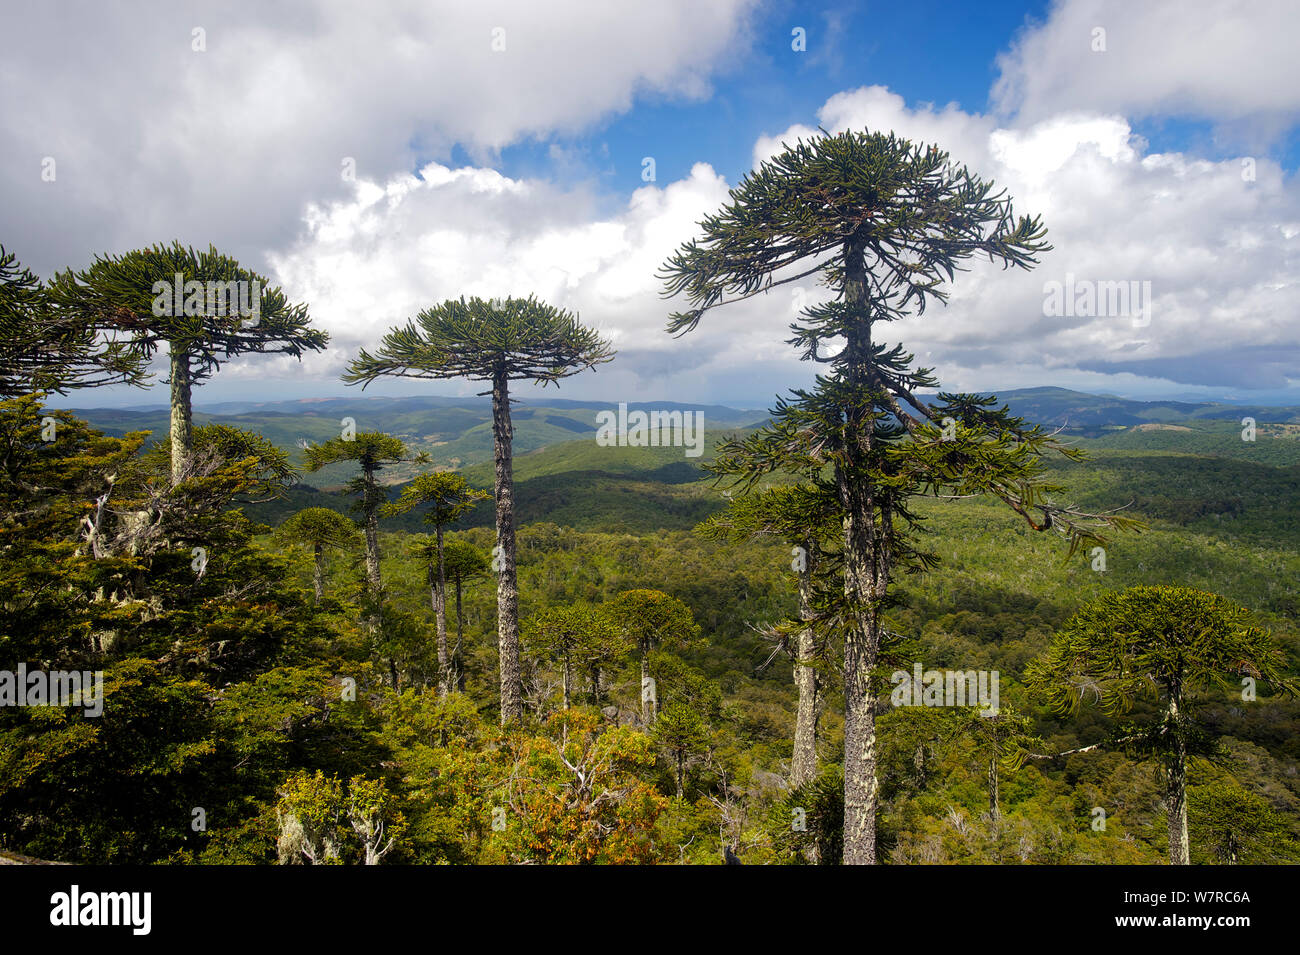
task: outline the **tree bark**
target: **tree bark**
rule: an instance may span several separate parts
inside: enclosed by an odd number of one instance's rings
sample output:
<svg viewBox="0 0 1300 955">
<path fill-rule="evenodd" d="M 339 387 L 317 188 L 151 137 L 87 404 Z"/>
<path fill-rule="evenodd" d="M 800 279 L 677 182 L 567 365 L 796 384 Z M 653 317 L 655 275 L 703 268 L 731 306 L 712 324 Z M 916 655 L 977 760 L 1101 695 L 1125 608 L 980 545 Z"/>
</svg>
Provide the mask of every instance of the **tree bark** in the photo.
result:
<svg viewBox="0 0 1300 955">
<path fill-rule="evenodd" d="M 879 539 L 874 520 L 877 508 L 872 485 L 861 479 L 858 468 L 867 465 L 873 444 L 872 421 L 856 406 L 846 409 L 844 463 L 837 463 L 835 471 L 844 538 L 844 592 L 852 619 L 845 636 L 844 664 L 845 682 L 844 848 L 843 861 L 845 865 L 876 864 L 876 817 L 878 794 L 875 716 L 877 703 L 869 677 L 877 661 L 880 639 L 879 610 L 888 582 L 886 514 L 881 513 L 883 534 Z M 849 385 L 866 391 L 872 384 L 868 368 L 871 344 L 870 323 L 865 306 L 868 298 L 863 247 L 852 240 L 845 245 L 844 300 L 858 314 L 846 337 L 846 361 L 842 369 Z"/>
<path fill-rule="evenodd" d="M 170 423 L 171 477 L 173 484 L 181 480 L 187 463 L 192 453 L 192 378 L 189 352 L 175 342 L 170 342 Z"/>
<path fill-rule="evenodd" d="M 445 697 L 450 691 L 450 675 L 447 642 L 446 597 L 446 581 L 444 551 L 444 529 L 440 524 L 436 529 L 437 571 L 435 582 L 433 602 L 436 622 L 438 667 L 439 671 L 438 685 L 439 697 Z"/>
<path fill-rule="evenodd" d="M 463 641 L 463 628 L 464 624 L 462 604 L 462 592 L 463 578 L 457 576 L 455 583 L 456 610 L 457 630 L 457 638 L 455 646 L 451 654 L 451 665 L 457 691 L 464 691 L 464 671 L 460 661 L 460 652 Z"/>
<path fill-rule="evenodd" d="M 566 650 L 563 654 L 563 708 L 566 710 L 570 708 L 570 703 L 572 671 L 570 653 Z"/>
<path fill-rule="evenodd" d="M 1000 783 L 997 757 L 991 757 L 988 763 L 987 776 L 989 796 L 990 817 L 995 825 L 1000 819 Z"/>
<path fill-rule="evenodd" d="M 650 680 L 648 659 L 649 647 L 643 640 L 640 645 L 641 685 L 641 704 L 642 726 L 647 729 L 653 721 L 655 714 L 655 704 L 657 700 L 657 693 L 650 692 L 651 684 Z"/>
<path fill-rule="evenodd" d="M 498 618 L 501 719 L 502 726 L 523 717 L 522 686 L 519 649 L 518 594 L 513 496 L 512 457 L 512 426 L 509 405 L 508 380 L 505 366 L 500 366 L 494 376 L 492 395 L 495 473 L 497 550 L 495 557 L 498 571 Z"/>
<path fill-rule="evenodd" d="M 817 774 L 816 738 L 818 717 L 817 707 L 818 681 L 816 671 L 812 664 L 815 653 L 815 640 L 812 628 L 808 626 L 798 634 L 794 667 L 794 678 L 798 694 L 790 783 L 793 789 L 813 780 Z M 810 542 L 804 541 L 803 545 L 806 555 L 804 570 L 799 573 L 799 611 L 802 619 L 808 619 L 811 615 L 813 559 Z"/>
<path fill-rule="evenodd" d="M 382 587 L 378 533 L 379 508 L 377 501 L 378 490 L 373 469 L 364 469 L 366 507 L 364 531 L 365 541 L 365 559 L 367 582 L 371 597 L 377 604 Z"/>
<path fill-rule="evenodd" d="M 315 604 L 319 605 L 323 598 L 323 545 L 319 542 L 315 542 L 313 550 L 314 555 L 313 574 L 313 583 L 315 598 Z"/>
<path fill-rule="evenodd" d="M 1170 865 L 1190 865 L 1190 852 L 1186 800 L 1186 745 L 1180 721 L 1180 688 L 1176 685 L 1169 689 L 1166 712 L 1167 725 L 1172 736 L 1166 759 L 1166 800 Z"/>
<path fill-rule="evenodd" d="M 367 619 L 367 624 L 373 644 L 377 645 L 382 642 L 382 583 L 378 534 L 379 507 L 377 486 L 373 469 L 363 467 L 365 486 L 365 519 L 364 530 L 367 591 L 371 606 Z M 394 690 L 398 690 L 398 677 L 395 659 L 388 659 L 391 683 Z"/>
</svg>

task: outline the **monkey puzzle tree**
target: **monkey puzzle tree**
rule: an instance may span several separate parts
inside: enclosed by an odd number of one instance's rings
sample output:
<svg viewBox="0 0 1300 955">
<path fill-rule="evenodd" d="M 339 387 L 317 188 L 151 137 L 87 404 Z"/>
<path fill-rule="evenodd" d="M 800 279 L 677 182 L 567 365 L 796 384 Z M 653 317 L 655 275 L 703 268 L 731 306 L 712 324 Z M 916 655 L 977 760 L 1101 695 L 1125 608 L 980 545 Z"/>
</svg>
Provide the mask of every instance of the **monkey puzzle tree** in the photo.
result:
<svg viewBox="0 0 1300 955">
<path fill-rule="evenodd" d="M 129 342 L 100 336 L 94 327 L 74 315 L 60 315 L 52 306 L 39 277 L 17 263 L 16 256 L 0 246 L 0 399 L 41 391 L 66 392 L 71 389 L 118 383 L 143 384 L 148 378 L 145 358 L 131 349 Z"/>
<path fill-rule="evenodd" d="M 386 464 L 427 460 L 423 455 L 412 456 L 402 441 L 388 434 L 362 431 L 350 436 L 335 437 L 322 444 L 309 446 L 305 452 L 307 471 L 314 473 L 328 465 L 353 461 L 360 467 L 360 474 L 348 482 L 345 489 L 357 498 L 351 507 L 359 516 L 358 522 L 364 530 L 365 546 L 366 580 L 371 600 L 379 601 L 382 590 L 378 536 L 378 522 L 388 497 L 376 477 Z"/>
<path fill-rule="evenodd" d="M 384 514 L 391 515 L 404 513 L 418 506 L 425 507 L 424 522 L 435 527 L 435 558 L 430 564 L 430 579 L 436 623 L 439 676 L 439 693 L 444 696 L 450 691 L 450 673 L 447 642 L 446 609 L 446 574 L 444 556 L 444 536 L 446 527 L 489 497 L 487 493 L 470 487 L 462 475 L 443 472 L 421 474 L 403 488 L 398 498 L 384 507 Z"/>
<path fill-rule="evenodd" d="M 674 702 L 667 705 L 656 721 L 652 731 L 653 738 L 666 752 L 673 763 L 677 800 L 683 799 L 685 788 L 685 774 L 688 758 L 706 749 L 709 738 L 709 732 L 706 719 L 699 710 L 685 703 Z"/>
<path fill-rule="evenodd" d="M 316 605 L 320 604 L 324 594 L 324 552 L 326 548 L 345 549 L 352 547 L 358 540 L 355 525 L 341 514 L 328 508 L 310 507 L 297 512 L 281 523 L 275 532 L 276 540 L 291 546 L 302 545 L 311 549 L 313 556 L 313 583 Z"/>
<path fill-rule="evenodd" d="M 468 582 L 489 576 L 491 567 L 486 555 L 468 543 L 454 539 L 447 542 L 444 548 L 443 556 L 446 579 L 453 585 L 455 596 L 456 628 L 456 642 L 449 655 L 449 661 L 453 685 L 463 690 L 464 673 L 460 663 L 460 652 L 463 645 L 464 631 L 464 617 L 462 609 L 463 586 Z M 429 554 L 425 550 L 424 557 L 429 560 Z"/>
<path fill-rule="evenodd" d="M 1231 781 L 1225 780 L 1190 788 L 1187 793 L 1191 830 L 1197 833 L 1194 854 L 1221 865 L 1252 864 L 1295 864 L 1300 858 L 1300 847 L 1289 829 L 1285 816 L 1277 811 L 1267 798 Z"/>
<path fill-rule="evenodd" d="M 249 473 L 254 479 L 246 493 L 237 498 L 247 503 L 260 503 L 280 497 L 298 480 L 298 471 L 291 463 L 287 454 L 259 433 L 226 425 L 212 423 L 192 429 L 191 457 L 207 457 L 226 462 L 247 461 L 250 466 Z M 159 476 L 172 475 L 171 466 L 173 459 L 170 438 L 165 438 L 149 450 L 142 463 L 145 469 Z"/>
<path fill-rule="evenodd" d="M 1073 617 L 1053 641 L 1046 656 L 1027 667 L 1026 681 L 1060 712 L 1074 712 L 1089 698 L 1111 713 L 1125 712 L 1141 697 L 1153 698 L 1159 707 L 1159 718 L 1126 737 L 1126 743 L 1155 751 L 1164 765 L 1170 865 L 1190 864 L 1186 798 L 1188 751 L 1197 735 L 1190 708 L 1194 693 L 1214 687 L 1241 692 L 1243 677 L 1275 685 L 1294 695 L 1295 687 L 1284 678 L 1286 655 L 1266 631 L 1252 624 L 1250 612 L 1220 596 L 1182 587 L 1142 586 L 1102 596 Z"/>
<path fill-rule="evenodd" d="M 71 327 L 83 327 L 128 341 L 128 354 L 150 360 L 164 343 L 169 348 L 172 473 L 179 480 L 192 447 L 192 388 L 215 373 L 226 359 L 249 353 L 279 353 L 300 357 L 304 350 L 322 350 L 329 339 L 326 332 L 310 328 L 306 305 L 289 303 L 281 289 L 269 287 L 265 279 L 212 247 L 202 252 L 175 242 L 113 256 L 99 256 L 87 270 L 60 272 L 49 285 L 49 298 Z"/>
<path fill-rule="evenodd" d="M 649 658 L 652 647 L 667 645 L 680 645 L 697 637 L 700 630 L 689 607 L 676 598 L 657 590 L 639 589 L 624 592 L 605 605 L 612 621 L 622 632 L 631 645 L 636 647 L 640 660 L 642 725 L 648 728 L 654 720 L 658 695 L 650 676 Z"/>
<path fill-rule="evenodd" d="M 845 697 L 845 864 L 875 863 L 877 685 L 874 681 L 891 578 L 901 567 L 934 559 L 911 548 L 904 531 L 914 522 L 907 500 L 917 494 L 995 495 L 1038 530 L 1054 527 L 1070 539 L 1072 551 L 1120 518 L 1082 514 L 1050 497 L 1063 489 L 1044 483 L 1041 456 L 1051 449 L 1077 458 L 1076 453 L 984 397 L 940 393 L 933 406 L 916 397 L 918 390 L 938 386 L 929 369 L 911 369 L 912 355 L 874 338 L 875 327 L 947 300 L 943 284 L 973 255 L 1006 267 L 1030 268 L 1049 247 L 1039 218 L 1014 217 L 1009 197 L 963 168 L 957 169 L 937 147 L 916 146 L 891 134 L 847 132 L 800 141 L 745 176 L 721 211 L 702 220 L 703 238 L 685 243 L 664 265 L 665 296 L 685 295 L 689 308 L 670 317 L 668 331 L 680 335 L 693 330 L 707 312 L 816 275 L 831 292 L 831 300 L 804 308 L 789 343 L 802 349 L 804 359 L 830 366 L 811 392 L 795 390 L 791 403 L 779 399 L 771 426 L 748 438 L 724 444 L 717 468 L 746 483 L 777 469 L 817 474 L 812 483 L 834 494 L 842 533 Z"/>
<path fill-rule="evenodd" d="M 1031 733 L 1032 721 L 1004 703 L 995 714 L 973 709 L 963 714 L 957 725 L 957 743 L 981 760 L 985 764 L 990 820 L 995 827 L 1001 820 L 1001 771 L 1015 772 L 1022 765 L 1029 746 L 1040 745 L 1041 741 Z"/>
<path fill-rule="evenodd" d="M 525 642 L 536 650 L 559 663 L 562 675 L 562 700 L 564 710 L 571 706 L 574 670 L 580 667 L 587 668 L 625 652 L 625 645 L 616 626 L 600 609 L 586 603 L 553 607 L 541 612 L 532 619 L 525 631 Z"/>
<path fill-rule="evenodd" d="M 376 432 L 357 432 L 352 435 L 336 437 L 322 444 L 308 447 L 305 454 L 308 471 L 313 473 L 330 464 L 355 461 L 359 466 L 360 474 L 348 482 L 345 489 L 357 498 L 352 507 L 364 532 L 365 545 L 366 615 L 370 632 L 377 645 L 382 642 L 383 593 L 377 525 L 388 497 L 376 478 L 386 464 L 405 462 L 427 463 L 428 457 L 423 452 L 412 457 L 402 441 L 387 434 Z M 390 654 L 388 658 L 391 684 L 396 688 L 398 677 L 396 659 Z"/>
<path fill-rule="evenodd" d="M 512 465 L 511 380 L 531 380 L 545 386 L 612 359 L 609 343 L 579 323 L 577 315 L 530 297 L 488 301 L 477 298 L 450 300 L 420 312 L 412 321 L 387 333 L 374 356 L 363 349 L 343 377 L 346 382 L 367 384 L 383 376 L 435 379 L 466 378 L 490 383 L 493 415 L 497 549 L 493 567 L 498 571 L 498 633 L 500 660 L 501 718 L 503 724 L 523 717 L 522 685 L 519 658 L 519 633 Z"/>
<path fill-rule="evenodd" d="M 732 500 L 724 511 L 701 523 L 698 529 L 703 536 L 715 539 L 742 540 L 765 536 L 778 538 L 793 548 L 791 566 L 797 576 L 799 600 L 797 628 L 790 651 L 794 659 L 793 675 L 798 693 L 790 777 L 791 787 L 799 787 L 817 776 L 816 744 L 819 700 L 819 680 L 815 663 L 819 652 L 813 624 L 813 577 L 831 541 L 830 527 L 834 518 L 834 498 L 822 491 L 805 485 L 775 487 L 761 493 Z M 774 628 L 782 645 L 790 643 L 790 635 L 782 628 Z"/>
</svg>

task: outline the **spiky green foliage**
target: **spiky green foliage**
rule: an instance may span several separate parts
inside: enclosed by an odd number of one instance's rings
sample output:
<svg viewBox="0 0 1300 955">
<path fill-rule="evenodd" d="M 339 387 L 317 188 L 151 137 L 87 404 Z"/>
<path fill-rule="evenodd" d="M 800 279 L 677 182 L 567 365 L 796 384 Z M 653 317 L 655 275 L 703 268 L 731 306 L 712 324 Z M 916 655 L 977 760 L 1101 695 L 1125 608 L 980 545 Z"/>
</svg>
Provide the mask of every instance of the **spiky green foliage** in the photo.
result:
<svg viewBox="0 0 1300 955">
<path fill-rule="evenodd" d="M 78 316 L 54 308 L 40 279 L 0 245 L 0 398 L 42 391 L 64 393 L 73 389 L 117 383 L 143 384 L 148 377 L 145 359 L 130 349 L 129 343 L 98 333 L 95 327 Z"/>
<path fill-rule="evenodd" d="M 347 493 L 357 496 L 351 508 L 360 515 L 363 523 L 369 515 L 381 516 L 388 497 L 376 478 L 386 465 L 408 461 L 427 462 L 427 455 L 422 453 L 413 456 L 401 440 L 385 433 L 360 431 L 350 438 L 340 436 L 318 445 L 312 445 L 305 450 L 306 471 L 313 473 L 330 464 L 355 461 L 360 473 L 346 484 Z"/>
<path fill-rule="evenodd" d="M 403 487 L 397 499 L 388 503 L 383 509 L 384 516 L 398 515 L 419 507 L 425 510 L 424 522 L 435 527 L 445 527 L 453 523 L 481 502 L 490 498 L 488 493 L 470 486 L 463 476 L 450 472 L 436 472 L 417 475 L 411 482 Z"/>
<path fill-rule="evenodd" d="M 622 592 L 606 606 L 611 620 L 632 644 L 647 649 L 662 646 L 681 646 L 699 637 L 701 629 L 695 621 L 691 609 L 680 600 L 657 590 L 639 589 Z"/>
<path fill-rule="evenodd" d="M 651 736 L 668 757 L 673 766 L 677 798 L 682 800 L 685 790 L 685 776 L 688 760 L 706 750 L 709 740 L 709 727 L 704 715 L 697 709 L 684 703 L 673 702 L 666 705 L 657 717 Z"/>
<path fill-rule="evenodd" d="M 837 515 L 835 499 L 823 490 L 806 485 L 782 485 L 759 493 L 732 499 L 724 510 L 700 523 L 695 530 L 707 539 L 739 541 L 759 537 L 771 537 L 792 545 L 810 541 L 830 545 L 838 535 L 835 519 Z"/>
<path fill-rule="evenodd" d="M 247 462 L 254 479 L 248 493 L 242 498 L 249 502 L 262 502 L 280 497 L 298 481 L 298 471 L 290 461 L 288 455 L 261 434 L 232 426 L 213 423 L 194 428 L 192 453 L 196 459 L 209 458 L 223 462 Z M 159 474 L 167 474 L 171 457 L 171 440 L 168 436 L 154 445 L 142 460 L 142 467 Z"/>
<path fill-rule="evenodd" d="M 508 380 L 530 379 L 548 384 L 613 359 L 610 345 L 595 331 L 580 324 L 576 314 L 549 305 L 531 296 L 490 301 L 477 298 L 449 300 L 420 312 L 410 322 L 385 334 L 380 349 L 374 354 L 362 349 L 344 376 L 345 382 L 367 384 L 382 376 L 434 379 L 462 377 L 490 381 L 500 372 Z"/>
<path fill-rule="evenodd" d="M 309 507 L 295 513 L 277 527 L 274 536 L 277 541 L 285 545 L 314 547 L 318 545 L 340 549 L 354 546 L 358 541 L 355 525 L 337 512 L 328 508 Z"/>
<path fill-rule="evenodd" d="M 558 664 L 562 673 L 562 702 L 566 708 L 570 705 L 575 675 L 588 672 L 594 667 L 604 667 L 625 655 L 632 648 L 611 616 L 600 608 L 587 604 L 573 604 L 549 608 L 530 619 L 523 628 L 522 636 L 525 647 L 539 658 Z"/>
<path fill-rule="evenodd" d="M 452 539 L 444 543 L 444 563 L 447 579 L 452 582 L 464 582 L 488 576 L 490 572 L 490 562 L 486 554 L 466 542 Z M 436 559 L 436 542 L 428 541 L 418 545 L 417 550 L 425 560 Z"/>
<path fill-rule="evenodd" d="M 1214 688 L 1240 693 L 1242 678 L 1253 678 L 1260 684 L 1294 692 L 1285 675 L 1285 655 L 1269 633 L 1253 623 L 1250 612 L 1221 596 L 1184 587 L 1142 586 L 1104 595 L 1077 613 L 1056 637 L 1047 656 L 1031 664 L 1026 679 L 1057 712 L 1073 712 L 1086 703 L 1100 706 L 1109 713 L 1126 713 L 1139 698 L 1157 699 Z"/>
<path fill-rule="evenodd" d="M 915 145 L 894 135 L 852 131 L 797 141 L 744 177 L 722 210 L 701 220 L 702 238 L 687 242 L 664 264 L 665 296 L 685 294 L 692 307 L 671 317 L 668 330 L 676 335 L 693 329 L 706 311 L 818 274 L 832 288 L 842 285 L 846 276 L 840 252 L 847 242 L 858 245 L 871 256 L 871 309 L 866 313 L 842 302 L 809 308 L 805 345 L 814 347 L 867 320 L 887 319 L 912 305 L 923 312 L 928 300 L 947 301 L 943 281 L 952 279 L 962 260 L 979 255 L 1006 266 L 1030 267 L 1049 246 L 1043 241 L 1046 231 L 1038 217 L 1014 217 L 1010 197 L 964 168 L 955 168 L 947 153 L 934 146 Z"/>
<path fill-rule="evenodd" d="M 87 269 L 61 271 L 50 284 L 50 297 L 61 311 L 75 315 L 94 329 L 128 338 L 132 352 L 150 360 L 164 342 L 190 355 L 195 382 L 211 376 L 227 358 L 249 353 L 279 353 L 300 357 L 304 351 L 324 349 L 329 334 L 311 327 L 306 305 L 290 303 L 281 289 L 211 246 L 205 252 L 174 242 L 116 255 L 99 255 Z M 159 282 L 171 287 L 179 273 L 187 283 L 238 282 L 256 283 L 259 290 L 257 323 L 230 312 L 228 300 L 225 309 L 211 308 L 204 295 L 202 308 L 184 309 L 198 314 L 158 315 Z"/>
</svg>

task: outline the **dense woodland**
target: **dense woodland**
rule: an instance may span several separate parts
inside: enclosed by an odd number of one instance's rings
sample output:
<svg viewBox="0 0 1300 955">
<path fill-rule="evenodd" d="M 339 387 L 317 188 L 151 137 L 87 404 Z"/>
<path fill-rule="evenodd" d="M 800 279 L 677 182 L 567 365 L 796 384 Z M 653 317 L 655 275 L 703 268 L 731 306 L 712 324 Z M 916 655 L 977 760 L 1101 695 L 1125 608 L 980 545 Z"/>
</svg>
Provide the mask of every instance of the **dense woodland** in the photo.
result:
<svg viewBox="0 0 1300 955">
<path fill-rule="evenodd" d="M 359 385 L 388 376 L 476 380 L 492 391 L 493 461 L 464 467 L 365 419 L 298 449 L 228 424 L 195 424 L 192 390 L 239 354 L 321 348 L 306 311 L 268 286 L 255 328 L 210 313 L 158 316 L 153 282 L 178 273 L 198 282 L 261 279 L 221 255 L 172 245 L 107 257 L 42 283 L 7 253 L 0 265 L 0 668 L 103 671 L 103 716 L 72 707 L 0 706 L 0 849 L 42 859 L 99 863 L 314 864 L 698 863 L 1300 863 L 1300 796 L 1293 673 L 1298 658 L 1297 435 L 1279 426 L 1247 449 L 1227 426 L 1066 439 L 978 396 L 949 395 L 903 352 L 871 339 L 872 323 L 932 299 L 954 263 L 976 254 L 1022 268 L 1049 251 L 1042 226 L 938 152 L 882 136 L 847 134 L 793 147 L 733 190 L 733 201 L 665 266 L 665 286 L 691 303 L 669 326 L 684 335 L 727 295 L 753 293 L 801 259 L 816 259 L 834 296 L 795 325 L 793 342 L 820 364 L 817 386 L 777 402 L 768 421 L 729 430 L 697 464 L 674 449 L 605 448 L 582 436 L 512 457 L 512 397 L 616 358 L 576 317 L 531 298 L 449 300 L 426 310 L 354 360 L 345 379 Z M 49 395 L 116 382 L 147 384 L 149 364 L 167 353 L 170 432 L 109 434 L 48 403 Z M 917 662 L 927 669 L 998 672 L 1001 707 L 890 705 L 890 674 Z"/>
</svg>

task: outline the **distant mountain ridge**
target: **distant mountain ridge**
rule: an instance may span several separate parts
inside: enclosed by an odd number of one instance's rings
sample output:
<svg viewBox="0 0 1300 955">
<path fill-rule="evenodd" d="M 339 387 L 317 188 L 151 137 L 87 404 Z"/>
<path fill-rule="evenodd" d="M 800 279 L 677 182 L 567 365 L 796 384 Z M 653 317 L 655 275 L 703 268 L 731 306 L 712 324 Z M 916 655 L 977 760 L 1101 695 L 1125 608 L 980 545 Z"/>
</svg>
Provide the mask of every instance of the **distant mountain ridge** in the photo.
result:
<svg viewBox="0 0 1300 955">
<path fill-rule="evenodd" d="M 278 445 L 297 454 L 302 441 L 318 443 L 338 434 L 343 418 L 352 418 L 359 429 L 384 431 L 400 437 L 416 449 L 427 450 L 443 465 L 458 468 L 492 459 L 490 399 L 479 396 L 432 396 L 372 397 L 357 395 L 267 402 L 228 402 L 196 406 L 195 423 L 219 422 L 258 431 Z M 1249 416 L 1260 424 L 1300 424 L 1300 407 L 1236 405 L 1217 402 L 1150 401 L 1091 394 L 1052 386 L 1003 392 L 998 397 L 1015 414 L 1042 425 L 1085 437 L 1099 437 L 1146 425 L 1204 425 L 1221 427 Z M 596 412 L 617 407 L 618 401 L 547 398 L 521 398 L 513 408 L 516 452 L 522 454 L 596 432 Z M 704 413 L 707 431 L 711 434 L 759 426 L 767 419 L 766 411 L 722 405 L 661 401 L 627 402 L 629 410 L 698 410 Z M 167 433 L 167 410 L 159 409 L 71 409 L 94 426 L 116 436 L 131 430 L 152 430 L 157 436 Z"/>
</svg>

